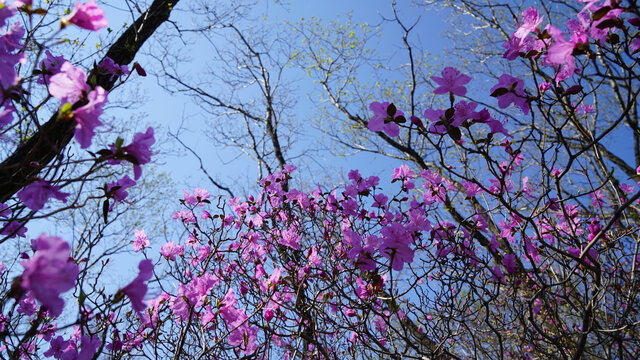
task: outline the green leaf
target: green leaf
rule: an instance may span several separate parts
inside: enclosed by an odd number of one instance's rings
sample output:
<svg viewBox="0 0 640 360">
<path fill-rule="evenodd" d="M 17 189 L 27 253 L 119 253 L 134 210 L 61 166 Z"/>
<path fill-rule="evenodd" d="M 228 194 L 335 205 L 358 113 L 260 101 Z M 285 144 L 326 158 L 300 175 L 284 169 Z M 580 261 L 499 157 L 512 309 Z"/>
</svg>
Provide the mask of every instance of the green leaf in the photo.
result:
<svg viewBox="0 0 640 360">
<path fill-rule="evenodd" d="M 105 224 L 106 224 L 108 220 L 108 216 L 109 204 L 107 199 L 106 198 L 103 202 L 102 211 L 103 209 L 103 217 Z"/>
<path fill-rule="evenodd" d="M 597 21 L 601 19 L 606 15 L 608 14 L 611 9 L 611 7 L 609 6 L 604 6 L 592 14 L 592 21 Z"/>
<path fill-rule="evenodd" d="M 499 88 L 495 90 L 490 94 L 490 96 L 495 97 L 503 96 L 504 95 L 510 92 L 509 91 L 509 90 L 505 88 Z"/>
<path fill-rule="evenodd" d="M 397 110 L 396 106 L 392 103 L 388 106 L 387 111 L 387 113 L 389 117 L 393 117 L 395 114 Z"/>
</svg>

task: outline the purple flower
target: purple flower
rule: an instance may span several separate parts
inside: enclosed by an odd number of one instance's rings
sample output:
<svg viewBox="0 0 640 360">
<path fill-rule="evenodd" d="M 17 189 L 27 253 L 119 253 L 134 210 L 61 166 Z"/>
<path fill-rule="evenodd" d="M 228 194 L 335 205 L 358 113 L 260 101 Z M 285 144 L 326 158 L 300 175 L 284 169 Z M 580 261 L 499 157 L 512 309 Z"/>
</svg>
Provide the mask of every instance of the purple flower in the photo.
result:
<svg viewBox="0 0 640 360">
<path fill-rule="evenodd" d="M 89 90 L 91 88 L 86 84 L 87 76 L 83 70 L 75 67 L 70 62 L 66 61 L 60 66 L 60 72 L 50 77 L 49 82 L 49 91 L 52 96 L 60 100 L 62 104 L 69 103 L 73 104 L 82 98 L 83 93 Z"/>
<path fill-rule="evenodd" d="M 9 236 L 13 238 L 17 236 L 22 237 L 26 237 L 26 233 L 27 229 L 24 225 L 25 224 L 17 221 L 12 221 L 8 223 L 4 223 L 5 225 L 1 228 L 0 233 L 1 235 L 5 235 Z"/>
<path fill-rule="evenodd" d="M 465 74 L 461 74 L 458 70 L 452 67 L 446 67 L 442 72 L 442 77 L 431 76 L 431 79 L 436 82 L 440 86 L 434 90 L 434 94 L 444 94 L 448 92 L 460 96 L 464 96 L 468 90 L 462 85 L 464 85 L 470 82 L 471 78 Z"/>
<path fill-rule="evenodd" d="M 39 180 L 28 185 L 17 194 L 18 198 L 28 207 L 33 211 L 37 211 L 43 208 L 48 199 L 52 197 L 62 201 L 66 203 L 66 198 L 71 194 L 61 192 L 59 186 L 49 184 L 47 181 Z"/>
<path fill-rule="evenodd" d="M 411 244 L 412 240 L 411 236 L 401 224 L 395 222 L 388 226 L 382 228 L 381 233 L 383 237 L 383 241 L 380 248 L 381 253 L 387 258 L 392 261 L 391 267 L 397 271 L 401 271 L 405 263 L 409 263 L 413 262 L 414 254 L 413 250 L 408 246 Z"/>
<path fill-rule="evenodd" d="M 127 175 L 115 182 L 109 183 L 107 186 L 107 193 L 110 193 L 110 196 L 114 199 L 114 203 L 110 206 L 109 211 L 112 210 L 116 203 L 121 202 L 125 202 L 125 200 L 128 196 L 126 189 L 135 185 L 137 183 Z"/>
<path fill-rule="evenodd" d="M 279 236 L 277 236 L 277 242 L 282 245 L 289 247 L 295 250 L 300 250 L 300 237 L 297 233 L 295 227 L 291 227 L 290 229 L 284 230 L 280 232 Z"/>
<path fill-rule="evenodd" d="M 65 341 L 61 335 L 51 340 L 50 344 L 50 348 L 44 354 L 44 356 L 49 357 L 53 357 L 57 359 L 61 359 L 64 353 L 70 345 L 70 341 Z"/>
<path fill-rule="evenodd" d="M 41 70 L 44 72 L 38 78 L 36 83 L 41 84 L 49 83 L 50 77 L 60 72 L 62 64 L 67 60 L 62 56 L 54 56 L 48 49 L 45 52 L 46 57 L 41 63 Z"/>
<path fill-rule="evenodd" d="M 76 2 L 72 11 L 68 19 L 69 22 L 81 28 L 93 31 L 96 31 L 109 25 L 108 22 L 104 16 L 104 10 L 98 7 L 98 6 L 94 0 L 91 0 L 84 4 Z"/>
<path fill-rule="evenodd" d="M 515 255 L 511 254 L 506 254 L 508 255 L 504 255 L 502 262 L 506 269 L 509 274 L 511 274 L 515 272 L 516 268 Z"/>
<path fill-rule="evenodd" d="M 161 255 L 168 259 L 175 260 L 177 256 L 182 255 L 184 252 L 184 246 L 182 245 L 179 246 L 174 243 L 176 242 L 171 241 L 162 245 L 160 251 Z"/>
<path fill-rule="evenodd" d="M 74 111 L 74 117 L 76 121 L 75 134 L 76 139 L 83 149 L 87 148 L 91 145 L 91 141 L 94 135 L 94 129 L 102 124 L 98 119 L 103 112 L 102 108 L 106 102 L 107 98 L 107 92 L 102 87 L 98 86 L 87 95 L 88 103 L 80 107 Z"/>
<path fill-rule="evenodd" d="M 147 291 L 147 287 L 146 283 L 152 276 L 154 267 L 152 261 L 146 258 L 139 263 L 139 275 L 129 284 L 122 289 L 123 293 L 130 299 L 133 310 L 139 313 L 146 308 L 143 299 Z"/>
<path fill-rule="evenodd" d="M 134 179 L 137 180 L 141 175 L 141 169 L 140 165 L 143 165 L 150 162 L 152 154 L 150 148 L 155 142 L 153 127 L 149 127 L 145 133 L 135 133 L 132 143 L 124 148 L 127 153 L 131 155 L 136 159 L 138 163 L 134 165 Z"/>
<path fill-rule="evenodd" d="M 518 30 L 513 34 L 519 38 L 523 38 L 529 35 L 529 33 L 534 32 L 537 28 L 542 22 L 544 17 L 540 17 L 538 12 L 536 8 L 532 6 L 526 9 L 522 14 L 523 22 L 518 29 Z"/>
<path fill-rule="evenodd" d="M 130 71 L 127 65 L 119 65 L 114 62 L 114 60 L 108 57 L 105 57 L 98 66 L 106 72 L 106 73 L 111 75 L 111 80 L 117 77 L 124 75 L 129 75 Z"/>
<path fill-rule="evenodd" d="M 60 294 L 67 291 L 75 286 L 75 281 L 79 271 L 77 264 L 70 259 L 70 245 L 58 237 L 52 236 L 47 236 L 43 234 L 35 241 L 37 248 L 36 253 L 29 259 L 21 262 L 24 269 L 21 279 L 21 287 L 26 290 L 31 292 L 38 301 L 49 310 L 52 316 L 57 317 L 62 311 L 65 302 L 59 297 Z"/>
<path fill-rule="evenodd" d="M 145 233 L 144 229 L 142 230 L 136 230 L 138 229 L 134 230 L 134 234 L 135 238 L 133 244 L 134 252 L 138 252 L 148 246 L 149 246 L 149 241 Z"/>
<path fill-rule="evenodd" d="M 576 44 L 565 39 L 563 32 L 551 25 L 547 25 L 547 30 L 552 37 L 554 41 L 549 47 L 547 51 L 547 54 L 544 59 L 544 64 L 554 66 L 559 70 L 555 79 L 557 84 L 558 83 L 570 77 L 574 74 L 576 69 L 575 60 L 572 54 Z"/>
<path fill-rule="evenodd" d="M 527 102 L 528 97 L 524 90 L 524 81 L 507 74 L 503 74 L 499 79 L 499 83 L 490 90 L 493 94 L 496 90 L 503 89 L 503 94 L 496 95 L 498 100 L 498 106 L 502 109 L 507 108 L 512 103 L 521 108 L 521 109 L 526 116 L 529 112 L 529 105 Z"/>
<path fill-rule="evenodd" d="M 391 137 L 399 136 L 399 128 L 397 122 L 403 122 L 405 121 L 403 112 L 396 109 L 394 105 L 387 102 L 380 103 L 378 102 L 372 102 L 369 107 L 374 112 L 374 116 L 369 121 L 367 126 L 369 130 L 375 132 L 382 131 Z"/>
</svg>

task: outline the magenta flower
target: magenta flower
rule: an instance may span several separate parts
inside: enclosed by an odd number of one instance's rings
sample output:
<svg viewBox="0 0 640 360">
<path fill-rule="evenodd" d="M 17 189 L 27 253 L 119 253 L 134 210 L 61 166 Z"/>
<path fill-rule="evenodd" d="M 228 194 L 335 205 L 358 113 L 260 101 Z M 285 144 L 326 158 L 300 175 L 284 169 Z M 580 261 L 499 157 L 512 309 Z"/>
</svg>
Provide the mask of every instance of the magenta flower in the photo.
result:
<svg viewBox="0 0 640 360">
<path fill-rule="evenodd" d="M 54 97 L 60 100 L 62 104 L 69 103 L 73 104 L 82 98 L 84 92 L 88 91 L 91 88 L 86 83 L 87 79 L 87 75 L 82 69 L 74 67 L 70 62 L 66 61 L 60 66 L 60 71 L 56 74 L 51 76 L 49 80 L 49 93 Z"/>
<path fill-rule="evenodd" d="M 64 353 L 70 345 L 70 341 L 65 341 L 62 336 L 58 336 L 50 341 L 50 348 L 44 354 L 44 356 L 49 357 L 53 357 L 57 359 L 61 359 Z"/>
<path fill-rule="evenodd" d="M 4 222 L 2 227 L 0 227 L 0 234 L 9 236 L 14 239 L 16 236 L 21 237 L 26 237 L 26 233 L 27 229 L 23 223 L 16 221 L 12 221 L 8 223 Z"/>
<path fill-rule="evenodd" d="M 68 19 L 69 22 L 81 28 L 93 31 L 96 31 L 109 25 L 108 22 L 104 16 L 104 11 L 98 6 L 94 0 L 89 0 L 87 3 L 83 4 L 76 2 L 72 11 Z"/>
<path fill-rule="evenodd" d="M 471 77 L 461 73 L 456 69 L 452 67 L 446 67 L 442 72 L 442 77 L 431 76 L 431 79 L 436 82 L 439 86 L 434 90 L 434 94 L 444 94 L 448 92 L 460 96 L 464 96 L 468 90 L 463 86 L 471 81 Z"/>
<path fill-rule="evenodd" d="M 141 169 L 140 165 L 143 165 L 150 162 L 152 154 L 150 148 L 155 142 L 153 127 L 149 127 L 145 133 L 136 133 L 133 140 L 131 144 L 125 147 L 125 151 L 136 159 L 138 163 L 136 165 L 134 162 L 134 179 L 138 179 L 141 175 Z"/>
<path fill-rule="evenodd" d="M 396 109 L 394 105 L 387 102 L 380 103 L 378 102 L 372 102 L 369 107 L 374 113 L 374 115 L 369 121 L 367 126 L 370 131 L 378 132 L 381 131 L 385 132 L 389 137 L 394 137 L 399 135 L 399 128 L 397 123 L 401 123 L 406 121 L 403 112 Z"/>
<path fill-rule="evenodd" d="M 135 238 L 133 244 L 134 252 L 138 252 L 146 247 L 150 244 L 146 234 L 145 233 L 144 229 L 142 230 L 136 230 L 138 229 L 134 230 L 134 234 Z"/>
<path fill-rule="evenodd" d="M 29 259 L 21 262 L 24 269 L 21 279 L 21 287 L 26 290 L 31 292 L 36 299 L 44 306 L 48 309 L 52 316 L 57 317 L 61 313 L 64 306 L 64 302 L 58 295 L 67 291 L 75 286 L 75 281 L 79 271 L 77 264 L 73 262 L 70 258 L 71 253 L 69 244 L 65 242 L 59 237 L 42 235 L 33 243 L 37 244 L 36 249 L 36 253 Z"/>
<path fill-rule="evenodd" d="M 110 79 L 112 80 L 115 78 L 125 75 L 129 75 L 130 71 L 127 65 L 119 65 L 114 62 L 114 60 L 106 56 L 98 65 L 105 73 L 111 75 Z"/>
<path fill-rule="evenodd" d="M 523 38 L 527 36 L 532 32 L 534 32 L 537 28 L 542 22 L 544 17 L 540 17 L 538 12 L 536 8 L 532 6 L 526 9 L 522 14 L 523 22 L 518 29 L 518 30 L 513 34 L 519 38 Z"/>
<path fill-rule="evenodd" d="M 132 308 L 135 311 L 139 313 L 146 308 L 143 299 L 147 291 L 147 287 L 146 282 L 152 278 L 154 266 L 151 260 L 146 259 L 139 262 L 139 274 L 133 281 L 122 289 L 123 293 L 130 299 Z"/>
<path fill-rule="evenodd" d="M 28 185 L 17 194 L 18 198 L 28 207 L 32 210 L 37 211 L 43 208 L 48 199 L 52 197 L 64 202 L 66 202 L 66 198 L 71 194 L 61 192 L 59 186 L 49 184 L 47 181 L 39 180 Z"/>
<path fill-rule="evenodd" d="M 94 129 L 102 124 L 98 119 L 103 112 L 102 108 L 106 102 L 107 98 L 107 92 L 102 87 L 98 86 L 87 95 L 88 103 L 80 107 L 74 111 L 74 117 L 76 121 L 75 134 L 76 139 L 83 149 L 88 148 L 91 144 L 92 139 L 94 135 Z"/>
<path fill-rule="evenodd" d="M 182 245 L 179 246 L 174 243 L 176 242 L 171 241 L 162 245 L 160 251 L 161 255 L 168 259 L 175 260 L 177 256 L 182 255 L 184 252 L 184 246 Z"/>
<path fill-rule="evenodd" d="M 110 212 L 118 202 L 126 202 L 125 200 L 128 196 L 128 192 L 125 190 L 137 184 L 127 174 L 124 177 L 118 180 L 107 185 L 107 192 L 114 200 L 113 204 L 109 208 Z"/>
<path fill-rule="evenodd" d="M 504 255 L 502 262 L 506 269 L 509 274 L 515 273 L 516 269 L 515 255 L 511 254 L 506 254 L 508 255 Z"/>
<path fill-rule="evenodd" d="M 498 101 L 498 106 L 502 109 L 506 108 L 512 103 L 520 108 L 526 116 L 529 112 L 529 105 L 527 102 L 528 97 L 524 90 L 524 81 L 507 74 L 503 74 L 499 79 L 499 83 L 491 89 L 492 95 L 497 97 Z"/>
<path fill-rule="evenodd" d="M 288 229 L 280 232 L 276 239 L 279 244 L 289 247 L 295 250 L 300 250 L 300 237 L 297 232 L 294 226 Z"/>
<path fill-rule="evenodd" d="M 44 72 L 38 78 L 36 83 L 41 84 L 49 83 L 50 77 L 60 72 L 62 64 L 66 62 L 65 58 L 62 56 L 55 56 L 48 50 L 45 51 L 46 58 L 41 62 L 41 66 Z"/>
<path fill-rule="evenodd" d="M 381 232 L 383 236 L 383 241 L 381 245 L 380 250 L 383 255 L 384 256 L 392 261 L 392 268 L 397 271 L 401 271 L 405 263 L 409 264 L 413 262 L 414 254 L 413 250 L 409 246 L 412 241 L 412 237 L 401 224 L 395 222 L 388 226 L 382 228 Z"/>
</svg>

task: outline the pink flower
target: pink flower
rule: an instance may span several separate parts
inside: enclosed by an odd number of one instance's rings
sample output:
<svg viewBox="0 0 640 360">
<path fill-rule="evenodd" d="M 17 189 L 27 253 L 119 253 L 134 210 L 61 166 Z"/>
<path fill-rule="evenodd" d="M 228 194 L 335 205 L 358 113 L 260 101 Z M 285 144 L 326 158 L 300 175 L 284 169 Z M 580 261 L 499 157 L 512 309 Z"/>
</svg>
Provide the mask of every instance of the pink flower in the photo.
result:
<svg viewBox="0 0 640 360">
<path fill-rule="evenodd" d="M 112 80 L 117 77 L 130 74 L 130 71 L 127 65 L 119 65 L 114 62 L 114 60 L 108 57 L 105 57 L 98 66 L 107 74 L 111 75 L 110 79 Z"/>
<path fill-rule="evenodd" d="M 367 126 L 370 131 L 378 132 L 381 131 L 385 132 L 389 137 L 394 137 L 399 135 L 399 128 L 397 123 L 401 123 L 406 121 L 403 112 L 396 109 L 394 105 L 387 102 L 380 103 L 378 102 L 372 102 L 369 107 L 374 113 L 374 115 L 369 121 Z"/>
<path fill-rule="evenodd" d="M 70 345 L 70 341 L 65 341 L 62 336 L 58 336 L 50 341 L 50 348 L 44 354 L 44 356 L 49 357 L 53 357 L 57 359 L 61 359 L 64 353 Z"/>
<path fill-rule="evenodd" d="M 292 227 L 286 230 L 281 231 L 276 240 L 280 244 L 289 247 L 295 250 L 300 250 L 300 237 L 297 233 L 296 227 Z"/>
<path fill-rule="evenodd" d="M 72 11 L 68 19 L 69 22 L 81 28 L 93 31 L 96 31 L 109 25 L 104 16 L 104 10 L 98 7 L 98 6 L 94 0 L 91 0 L 84 4 L 76 2 Z"/>
<path fill-rule="evenodd" d="M 132 308 L 135 311 L 139 313 L 146 308 L 143 299 L 147 291 L 147 287 L 146 283 L 152 276 L 154 267 L 152 261 L 146 258 L 139 263 L 139 274 L 133 281 L 122 289 L 123 293 L 130 299 Z"/>
<path fill-rule="evenodd" d="M 22 237 L 26 237 L 26 233 L 27 229 L 23 223 L 16 221 L 12 221 L 8 223 L 4 223 L 2 227 L 0 227 L 0 234 L 9 236 L 13 238 L 17 236 Z"/>
<path fill-rule="evenodd" d="M 511 274 L 515 272 L 516 268 L 515 255 L 511 254 L 506 254 L 508 255 L 504 255 L 502 262 L 506 269 L 509 274 Z"/>
<path fill-rule="evenodd" d="M 74 111 L 74 117 L 76 121 L 75 134 L 76 139 L 83 149 L 87 148 L 91 145 L 91 141 L 94 135 L 94 129 L 102 124 L 98 119 L 103 112 L 102 108 L 106 102 L 107 98 L 107 92 L 102 87 L 98 86 L 87 95 L 88 103 L 80 107 Z"/>
<path fill-rule="evenodd" d="M 134 252 L 138 252 L 148 246 L 149 246 L 149 241 L 145 233 L 144 229 L 142 230 L 134 230 L 134 234 L 135 238 L 133 244 Z"/>
<path fill-rule="evenodd" d="M 134 162 L 134 179 L 138 179 L 141 175 L 141 167 L 139 166 L 150 162 L 152 154 L 150 148 L 155 142 L 153 127 L 149 127 L 145 133 L 136 133 L 131 144 L 125 147 L 125 151 L 137 160 L 137 164 Z"/>
<path fill-rule="evenodd" d="M 40 77 L 39 76 L 36 83 L 41 84 L 49 83 L 50 77 L 60 72 L 62 64 L 67 60 L 62 56 L 54 56 L 48 49 L 45 52 L 46 57 L 41 63 L 41 67 L 44 71 Z"/>
<path fill-rule="evenodd" d="M 527 36 L 532 32 L 534 32 L 537 28 L 542 22 L 544 17 L 540 17 L 538 12 L 536 8 L 532 6 L 526 9 L 522 14 L 523 22 L 518 29 L 518 30 L 513 34 L 519 38 L 523 38 Z"/>
<path fill-rule="evenodd" d="M 125 200 L 128 196 L 126 189 L 135 185 L 137 183 L 126 174 L 124 177 L 118 180 L 107 185 L 107 192 L 114 200 L 113 204 L 109 208 L 110 212 L 118 202 L 125 202 Z"/>
<path fill-rule="evenodd" d="M 524 81 L 507 74 L 503 74 L 499 79 L 499 83 L 491 88 L 492 95 L 497 97 L 498 101 L 498 106 L 502 109 L 506 108 L 512 103 L 520 108 L 526 116 L 529 112 L 529 105 L 527 102 L 528 97 L 524 90 Z"/>
<path fill-rule="evenodd" d="M 431 79 L 436 82 L 439 86 L 434 90 L 434 94 L 444 94 L 449 92 L 455 95 L 462 96 L 466 95 L 467 89 L 463 86 L 471 81 L 471 77 L 461 73 L 456 69 L 452 67 L 446 67 L 442 72 L 442 77 L 431 76 Z"/>
<path fill-rule="evenodd" d="M 53 316 L 58 316 L 62 311 L 65 302 L 58 296 L 75 286 L 75 280 L 79 272 L 78 265 L 73 262 L 70 258 L 71 253 L 69 244 L 65 242 L 59 237 L 42 235 L 34 241 L 36 253 L 29 259 L 21 262 L 24 269 L 21 279 L 21 287 L 26 290 L 30 291 L 39 302 L 48 309 Z"/>
<path fill-rule="evenodd" d="M 195 205 L 204 206 L 204 202 L 203 201 L 209 199 L 210 195 L 206 189 L 196 188 L 195 187 L 193 195 L 192 193 L 191 195 L 185 188 L 184 191 L 184 199 L 186 204 L 191 205 Z"/>
<path fill-rule="evenodd" d="M 50 77 L 48 89 L 52 96 L 60 100 L 62 104 L 69 103 L 73 104 L 82 98 L 83 92 L 89 91 L 90 87 L 86 84 L 87 76 L 83 70 L 75 67 L 70 62 L 66 61 L 60 66 L 60 72 Z"/>
<path fill-rule="evenodd" d="M 465 181 L 461 183 L 464 188 L 465 188 L 465 192 L 468 197 L 473 197 L 480 193 L 484 192 L 480 187 L 479 185 L 473 182 L 469 181 Z"/>
<path fill-rule="evenodd" d="M 174 243 L 176 242 L 171 241 L 162 245 L 160 250 L 161 254 L 162 255 L 167 258 L 173 260 L 175 260 L 176 256 L 182 255 L 184 252 L 184 246 L 179 246 Z"/>
<path fill-rule="evenodd" d="M 381 232 L 383 237 L 383 241 L 380 248 L 381 253 L 392 262 L 392 268 L 397 271 L 401 271 L 405 263 L 409 264 L 413 262 L 414 254 L 413 250 L 409 246 L 412 241 L 412 237 L 401 224 L 395 222 L 388 226 L 382 228 Z"/>
<path fill-rule="evenodd" d="M 48 199 L 52 197 L 64 202 L 66 202 L 66 198 L 71 194 L 61 192 L 59 186 L 49 184 L 47 181 L 39 180 L 28 185 L 17 194 L 18 198 L 28 207 L 32 210 L 37 211 L 43 208 Z"/>
</svg>

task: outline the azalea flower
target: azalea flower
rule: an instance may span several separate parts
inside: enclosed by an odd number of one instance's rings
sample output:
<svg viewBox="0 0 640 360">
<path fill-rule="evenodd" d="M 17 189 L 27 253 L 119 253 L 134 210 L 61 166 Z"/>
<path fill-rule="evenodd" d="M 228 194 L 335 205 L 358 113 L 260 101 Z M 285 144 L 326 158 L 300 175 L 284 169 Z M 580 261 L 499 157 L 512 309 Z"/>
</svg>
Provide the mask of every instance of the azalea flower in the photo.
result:
<svg viewBox="0 0 640 360">
<path fill-rule="evenodd" d="M 79 271 L 78 265 L 70 259 L 71 252 L 69 244 L 58 237 L 52 236 L 47 236 L 43 234 L 33 242 L 36 252 L 30 259 L 20 262 L 24 268 L 20 284 L 23 289 L 30 291 L 39 302 L 48 309 L 52 316 L 57 317 L 62 311 L 65 302 L 58 296 L 67 291 L 75 286 L 75 281 Z"/>
<path fill-rule="evenodd" d="M 18 198 L 28 207 L 33 211 L 37 211 L 43 208 L 48 199 L 52 197 L 61 201 L 66 202 L 66 198 L 71 194 L 67 193 L 61 192 L 59 186 L 50 184 L 44 180 L 38 180 L 28 185 L 17 194 Z"/>
<path fill-rule="evenodd" d="M 380 103 L 378 102 L 372 102 L 369 107 L 374 112 L 374 116 L 369 121 L 367 126 L 369 130 L 376 132 L 382 131 L 391 137 L 399 136 L 399 128 L 397 123 L 405 122 L 404 113 L 396 109 L 394 105 L 387 102 Z"/>
<path fill-rule="evenodd" d="M 91 0 L 85 3 L 76 2 L 72 11 L 67 20 L 70 23 L 87 30 L 96 31 L 109 25 L 108 22 L 104 16 L 104 10 L 101 9 L 94 0 Z"/>
<path fill-rule="evenodd" d="M 470 82 L 471 78 L 467 75 L 461 73 L 456 69 L 452 67 L 447 67 L 441 73 L 442 77 L 432 76 L 431 75 L 431 79 L 436 82 L 439 86 L 434 90 L 434 94 L 444 94 L 448 92 L 460 96 L 464 96 L 468 90 L 462 85 L 464 85 Z"/>
</svg>

